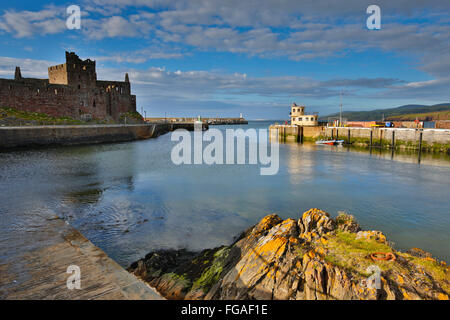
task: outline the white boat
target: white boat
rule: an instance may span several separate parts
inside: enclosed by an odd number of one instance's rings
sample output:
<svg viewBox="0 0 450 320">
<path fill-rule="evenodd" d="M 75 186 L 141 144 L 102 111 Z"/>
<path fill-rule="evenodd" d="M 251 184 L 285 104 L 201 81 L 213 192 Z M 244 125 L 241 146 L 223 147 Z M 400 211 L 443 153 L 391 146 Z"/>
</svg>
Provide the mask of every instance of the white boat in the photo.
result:
<svg viewBox="0 0 450 320">
<path fill-rule="evenodd" d="M 315 142 L 316 144 L 325 145 L 342 145 L 344 141 L 345 140 L 319 140 Z"/>
</svg>

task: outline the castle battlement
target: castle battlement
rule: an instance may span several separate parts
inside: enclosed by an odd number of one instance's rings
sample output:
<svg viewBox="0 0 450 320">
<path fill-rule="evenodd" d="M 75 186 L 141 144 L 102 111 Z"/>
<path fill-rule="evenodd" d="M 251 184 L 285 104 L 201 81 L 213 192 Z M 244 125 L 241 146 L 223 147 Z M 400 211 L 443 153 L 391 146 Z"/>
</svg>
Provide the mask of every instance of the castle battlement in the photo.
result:
<svg viewBox="0 0 450 320">
<path fill-rule="evenodd" d="M 13 108 L 24 111 L 45 113 L 57 117 L 68 116 L 74 118 L 83 118 L 87 116 L 97 119 L 110 119 L 118 120 L 121 114 L 136 111 L 136 96 L 131 94 L 131 85 L 127 73 L 124 81 L 111 81 L 97 80 L 96 67 L 96 62 L 90 59 L 82 60 L 73 52 L 66 52 L 66 63 L 48 67 L 48 79 L 22 78 L 20 67 L 16 67 L 14 79 L 0 79 L 0 106 Z"/>
</svg>

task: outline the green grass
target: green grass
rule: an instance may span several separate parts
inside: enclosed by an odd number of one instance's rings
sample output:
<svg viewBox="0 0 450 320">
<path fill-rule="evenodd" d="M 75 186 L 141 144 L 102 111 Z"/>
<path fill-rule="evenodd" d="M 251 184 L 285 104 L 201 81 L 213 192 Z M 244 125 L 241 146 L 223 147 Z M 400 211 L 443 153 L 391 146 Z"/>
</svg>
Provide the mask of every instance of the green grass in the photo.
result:
<svg viewBox="0 0 450 320">
<path fill-rule="evenodd" d="M 385 270 L 392 266 L 391 262 L 381 261 L 373 262 L 369 257 L 369 255 L 375 252 L 392 252 L 392 249 L 389 245 L 369 239 L 356 239 L 356 235 L 357 234 L 343 231 L 336 231 L 336 235 L 329 237 L 327 244 L 322 246 L 328 251 L 325 256 L 325 260 L 348 271 L 364 276 L 367 276 L 366 270 L 369 265 L 375 264 L 379 266 L 381 270 Z"/>
<path fill-rule="evenodd" d="M 37 125 L 48 124 L 52 125 L 71 124 L 77 125 L 82 124 L 86 124 L 86 122 L 68 117 L 53 117 L 47 114 L 42 113 L 32 112 L 23 111 L 12 108 L 4 107 L 0 107 L 0 120 L 9 117 L 13 117 L 17 118 L 17 121 L 32 121 L 37 122 Z"/>
<path fill-rule="evenodd" d="M 125 119 L 129 120 L 142 121 L 144 120 L 141 114 L 137 112 L 128 112 L 120 115 L 119 120 L 120 122 L 124 122 Z"/>
<path fill-rule="evenodd" d="M 410 262 L 420 266 L 438 282 L 442 285 L 442 287 L 446 292 L 450 292 L 450 277 L 449 270 L 447 266 L 440 263 L 436 260 L 416 257 L 406 253 L 399 253 L 399 255 L 406 259 Z"/>
</svg>

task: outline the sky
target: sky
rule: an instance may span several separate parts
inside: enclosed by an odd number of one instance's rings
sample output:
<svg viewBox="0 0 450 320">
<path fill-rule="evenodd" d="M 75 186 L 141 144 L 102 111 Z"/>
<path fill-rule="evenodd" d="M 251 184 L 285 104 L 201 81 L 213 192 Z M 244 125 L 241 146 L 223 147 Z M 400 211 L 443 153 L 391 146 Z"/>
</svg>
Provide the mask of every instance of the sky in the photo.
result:
<svg viewBox="0 0 450 320">
<path fill-rule="evenodd" d="M 91 58 L 97 61 L 97 75 L 100 80 L 124 80 L 125 72 L 129 73 L 133 93 L 137 95 L 137 109 L 146 111 L 147 116 L 171 116 L 238 117 L 241 113 L 248 119 L 287 119 L 292 101 L 306 106 L 306 110 L 324 115 L 338 112 L 341 92 L 344 110 L 367 110 L 396 107 L 407 104 L 432 104 L 450 102 L 450 0 L 392 0 L 388 1 L 344 0 L 325 1 L 317 0 L 81 0 L 77 2 L 55 1 L 1 1 L 0 18 L 0 78 L 12 78 L 16 66 L 20 66 L 24 77 L 48 78 L 47 67 L 65 62 L 65 51 L 74 51 L 83 59 Z M 81 28 L 73 30 L 66 28 L 67 8 L 70 4 L 81 7 Z M 381 30 L 367 29 L 367 6 L 377 4 L 381 10 Z"/>
</svg>

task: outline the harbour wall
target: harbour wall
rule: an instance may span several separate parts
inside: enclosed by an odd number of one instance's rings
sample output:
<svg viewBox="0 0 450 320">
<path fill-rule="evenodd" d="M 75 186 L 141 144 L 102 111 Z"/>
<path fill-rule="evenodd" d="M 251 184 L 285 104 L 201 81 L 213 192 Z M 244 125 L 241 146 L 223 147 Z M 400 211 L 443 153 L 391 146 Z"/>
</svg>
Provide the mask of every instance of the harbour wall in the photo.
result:
<svg viewBox="0 0 450 320">
<path fill-rule="evenodd" d="M 278 129 L 279 138 L 286 141 L 295 141 L 299 142 L 308 141 L 315 141 L 321 139 L 331 139 L 344 140 L 346 143 L 358 146 L 370 146 L 386 148 L 393 148 L 408 149 L 450 153 L 450 130 L 446 129 L 421 129 L 399 128 L 370 128 L 348 127 L 325 127 L 321 126 L 309 127 L 301 127 L 289 125 L 272 125 L 268 130 Z"/>
<path fill-rule="evenodd" d="M 39 126 L 9 127 L 0 127 L 0 150 L 5 149 L 23 147 L 29 147 L 51 145 L 70 145 L 121 142 L 152 138 L 179 129 L 185 129 L 191 131 L 195 128 L 193 123 L 154 123 L 152 124 L 122 125 L 83 125 Z M 203 128 L 209 127 L 204 124 Z"/>
<path fill-rule="evenodd" d="M 201 121 L 206 124 L 213 125 L 223 125 L 244 124 L 248 124 L 248 121 L 244 118 L 201 118 Z M 185 122 L 192 123 L 198 120 L 196 119 L 198 118 L 176 117 L 168 117 L 164 118 L 160 117 L 156 118 L 152 117 L 154 118 L 145 118 L 145 121 L 152 122 L 161 122 L 165 123 L 166 122 L 172 123 Z"/>
</svg>

